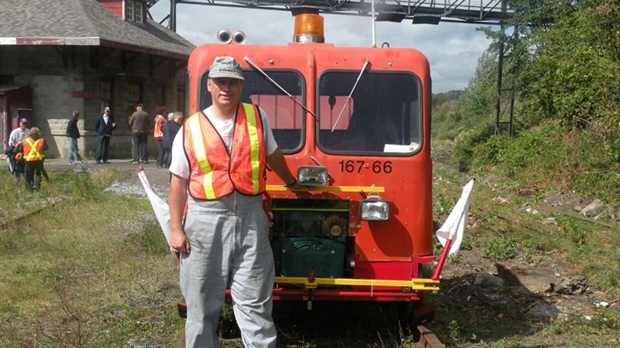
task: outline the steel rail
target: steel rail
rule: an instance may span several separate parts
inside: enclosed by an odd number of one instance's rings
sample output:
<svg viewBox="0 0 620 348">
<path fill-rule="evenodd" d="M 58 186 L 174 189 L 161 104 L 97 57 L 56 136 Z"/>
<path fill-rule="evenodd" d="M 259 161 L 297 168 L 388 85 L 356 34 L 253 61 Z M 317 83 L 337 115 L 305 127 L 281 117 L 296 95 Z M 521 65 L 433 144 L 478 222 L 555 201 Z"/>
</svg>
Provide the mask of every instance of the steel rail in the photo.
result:
<svg viewBox="0 0 620 348">
<path fill-rule="evenodd" d="M 429 330 L 425 327 L 420 325 L 416 328 L 419 333 L 419 339 L 416 343 L 416 347 L 425 348 L 443 348 L 444 346 L 434 334 Z"/>
</svg>

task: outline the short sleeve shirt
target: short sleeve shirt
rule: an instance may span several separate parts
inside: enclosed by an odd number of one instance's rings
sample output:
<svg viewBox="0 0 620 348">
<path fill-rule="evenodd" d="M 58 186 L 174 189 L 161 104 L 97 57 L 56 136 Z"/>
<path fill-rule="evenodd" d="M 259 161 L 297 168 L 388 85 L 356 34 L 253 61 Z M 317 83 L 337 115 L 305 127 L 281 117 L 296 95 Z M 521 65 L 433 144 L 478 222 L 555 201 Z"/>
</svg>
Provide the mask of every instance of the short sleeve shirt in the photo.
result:
<svg viewBox="0 0 620 348">
<path fill-rule="evenodd" d="M 21 128 L 16 128 L 10 133 L 8 145 L 10 147 L 11 145 L 16 146 L 21 143 L 23 139 L 24 139 L 28 136 L 29 130 L 28 128 L 22 130 Z"/>
<path fill-rule="evenodd" d="M 183 133 L 185 128 L 182 125 L 179 130 L 179 134 L 175 137 L 171 151 L 171 157 L 170 172 L 183 178 L 189 179 L 190 173 L 189 163 L 185 154 Z M 229 121 L 221 122 L 214 119 L 211 106 L 203 111 L 222 138 L 230 154 L 231 150 L 236 113 Z M 266 155 L 268 156 L 274 153 L 278 146 L 272 132 L 267 115 L 263 110 L 259 108 L 261 118 L 263 126 L 264 143 L 266 147 Z"/>
</svg>

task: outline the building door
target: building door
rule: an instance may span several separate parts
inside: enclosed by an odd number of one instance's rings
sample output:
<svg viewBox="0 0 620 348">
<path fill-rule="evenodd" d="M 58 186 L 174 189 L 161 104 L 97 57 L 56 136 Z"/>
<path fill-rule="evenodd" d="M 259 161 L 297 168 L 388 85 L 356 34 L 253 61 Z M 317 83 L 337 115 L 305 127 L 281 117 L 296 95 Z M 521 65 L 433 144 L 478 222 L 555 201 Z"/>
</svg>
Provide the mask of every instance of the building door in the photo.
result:
<svg viewBox="0 0 620 348">
<path fill-rule="evenodd" d="M 19 118 L 25 118 L 32 122 L 32 92 L 29 86 L 8 85 L 4 86 L 0 85 L 0 137 L 2 153 L 4 153 L 8 144 L 8 139 L 11 131 L 19 126 Z"/>
</svg>

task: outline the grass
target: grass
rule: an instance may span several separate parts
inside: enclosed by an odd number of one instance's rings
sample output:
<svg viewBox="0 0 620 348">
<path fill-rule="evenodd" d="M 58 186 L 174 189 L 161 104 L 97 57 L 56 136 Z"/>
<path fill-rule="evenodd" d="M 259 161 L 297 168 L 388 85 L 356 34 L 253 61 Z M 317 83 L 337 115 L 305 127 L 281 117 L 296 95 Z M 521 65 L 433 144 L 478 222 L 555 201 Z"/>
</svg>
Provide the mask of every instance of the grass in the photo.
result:
<svg viewBox="0 0 620 348">
<path fill-rule="evenodd" d="M 43 184 L 41 191 L 29 194 L 22 183 L 16 186 L 8 172 L 0 172 L 0 284 L 0 347 L 124 347 L 130 339 L 141 338 L 161 339 L 165 347 L 172 347 L 184 324 L 175 311 L 179 296 L 177 259 L 169 252 L 147 200 L 143 197 L 122 195 L 104 191 L 114 180 L 126 174 L 111 167 L 96 171 L 50 173 L 51 182 Z M 590 284 L 612 295 L 619 296 L 620 260 L 620 226 L 614 221 L 600 221 L 554 211 L 543 204 L 546 197 L 564 189 L 548 178 L 562 178 L 542 170 L 553 170 L 551 165 L 536 167 L 535 163 L 573 163 L 563 150 L 537 151 L 538 156 L 561 156 L 561 158 L 527 158 L 521 148 L 516 159 L 486 162 L 486 167 L 476 160 L 477 178 L 470 204 L 470 224 L 462 246 L 463 250 L 476 250 L 493 263 L 519 258 L 534 262 L 541 255 L 552 255 L 589 279 Z M 542 323 L 525 321 L 516 326 L 511 319 L 520 317 L 522 303 L 490 303 L 474 296 L 463 302 L 445 301 L 441 292 L 432 297 L 438 308 L 432 329 L 447 346 L 475 346 L 510 347 L 526 346 L 530 343 L 566 346 L 605 346 L 620 344 L 617 311 L 602 308 L 591 310 L 587 319 L 580 315 L 568 313 L 568 319 Z M 313 312 L 296 311 L 276 316 L 280 339 L 292 342 L 298 347 L 326 347 L 313 340 L 312 332 L 333 330 L 335 337 L 330 347 L 413 347 L 412 336 L 394 326 L 394 321 L 380 308 L 364 309 L 352 316 L 350 304 L 339 312 L 348 314 L 327 329 L 318 308 Z M 436 225 L 442 222 L 460 196 L 462 187 L 468 180 L 460 173 L 447 169 L 435 168 L 433 190 Z M 582 175 L 574 170 L 570 180 L 580 185 L 600 181 L 603 176 Z M 234 336 L 235 329 L 230 308 L 224 308 L 222 329 Z M 515 144 L 496 141 L 492 150 L 505 158 Z M 461 291 L 463 278 L 442 282 L 442 289 Z M 525 143 L 537 148 L 542 143 L 534 136 L 530 136 Z M 604 189 L 584 186 L 583 191 L 594 195 Z M 240 342 L 226 341 L 222 347 L 233 348 L 242 347 Z M 617 178 L 613 175 L 608 182 L 602 182 L 602 187 L 612 187 Z M 310 317 L 302 326 L 295 326 L 297 317 Z M 545 141 L 553 142 L 553 132 L 545 129 Z M 543 224 L 542 220 L 549 217 L 555 218 L 556 224 Z M 600 198 L 610 202 L 615 196 L 608 192 Z M 587 153 L 578 150 L 579 158 L 587 158 Z M 497 297 L 510 290 L 498 289 Z M 470 304 L 481 302 L 472 312 Z M 458 256 L 448 262 L 462 262 Z M 535 332 L 538 342 L 530 341 Z"/>
<path fill-rule="evenodd" d="M 619 171 L 620 165 L 606 150 L 605 141 L 594 129 L 566 134 L 557 123 L 550 123 L 514 138 L 497 138 L 475 149 L 476 174 L 481 176 L 494 175 L 503 179 L 508 177 L 510 182 L 494 187 L 479 187 L 477 204 L 478 214 L 508 216 L 508 222 L 497 221 L 493 228 L 502 233 L 504 239 L 517 241 L 520 246 L 527 245 L 538 251 L 556 251 L 566 256 L 566 261 L 571 263 L 596 286 L 616 296 L 620 296 L 618 281 L 620 273 L 620 255 L 614 251 L 620 249 L 620 223 L 612 218 L 618 214 L 613 204 L 618 201 L 618 175 L 608 175 Z M 607 204 L 596 219 L 582 217 L 575 212 L 555 211 L 543 204 L 544 198 L 558 192 L 574 192 L 588 203 L 597 198 Z M 501 195 L 510 203 L 502 205 L 488 204 Z M 555 218 L 556 224 L 542 224 L 541 220 L 546 217 Z M 539 214 L 524 211 L 523 206 L 538 210 Z"/>
<path fill-rule="evenodd" d="M 177 314 L 176 303 L 180 296 L 177 259 L 167 250 L 165 241 L 146 198 L 103 191 L 124 173 L 108 167 L 102 171 L 50 173 L 51 182 L 43 184 L 41 191 L 30 194 L 21 185 L 15 185 L 7 172 L 0 172 L 0 208 L 8 212 L 0 217 L 4 225 L 0 238 L 0 292 L 4 300 L 0 302 L 0 347 L 125 347 L 131 339 L 145 338 L 156 339 L 163 347 L 173 347 L 185 323 Z M 413 337 L 398 327 L 395 312 L 376 305 L 341 304 L 337 320 L 325 326 L 325 318 L 334 317 L 332 304 L 317 304 L 311 313 L 305 309 L 307 303 L 298 303 L 298 309 L 291 311 L 286 307 L 273 311 L 279 333 L 279 342 L 287 342 L 287 347 L 327 347 L 324 337 L 327 332 L 330 347 L 381 347 L 406 348 L 414 346 Z M 222 312 L 221 335 L 226 339 L 221 345 L 225 348 L 241 348 L 231 308 L 225 305 Z M 46 197 L 59 197 L 52 201 Z M 351 321 L 350 311 L 355 311 Z"/>
<path fill-rule="evenodd" d="M 165 249 L 165 240 L 154 218 L 148 201 L 141 197 L 123 196 L 101 191 L 121 173 L 111 169 L 93 173 L 50 173 L 51 183 L 43 183 L 42 190 L 33 194 L 27 193 L 22 183 L 15 185 L 8 172 L 0 173 L 0 207 L 7 213 L 2 216 L 3 229 L 0 237 L 0 289 L 3 299 L 0 303 L 0 347 L 123 347 L 131 338 L 163 338 L 171 347 L 184 322 L 177 316 L 175 303 L 179 296 L 176 258 Z M 46 197 L 59 197 L 53 205 Z"/>
</svg>

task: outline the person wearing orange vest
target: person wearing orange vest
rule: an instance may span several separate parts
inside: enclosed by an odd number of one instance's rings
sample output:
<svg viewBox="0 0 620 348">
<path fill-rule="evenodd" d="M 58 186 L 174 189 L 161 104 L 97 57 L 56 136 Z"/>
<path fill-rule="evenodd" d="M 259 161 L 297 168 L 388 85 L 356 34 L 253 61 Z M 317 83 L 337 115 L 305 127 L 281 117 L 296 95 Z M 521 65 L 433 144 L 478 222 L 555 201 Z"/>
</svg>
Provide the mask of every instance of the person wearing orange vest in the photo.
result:
<svg viewBox="0 0 620 348">
<path fill-rule="evenodd" d="M 166 115 L 166 106 L 158 106 L 156 109 L 157 116 L 154 120 L 154 129 L 153 133 L 154 137 L 160 144 L 159 152 L 156 164 L 157 168 L 161 168 L 164 164 L 164 159 L 163 142 L 162 142 L 164 134 L 163 131 L 163 126 L 167 119 L 162 115 Z"/>
<path fill-rule="evenodd" d="M 288 187 L 300 188 L 288 167 L 286 161 L 273 136 L 266 114 L 256 106 L 239 102 L 244 80 L 239 63 L 231 57 L 217 57 L 210 68 L 206 87 L 211 94 L 212 106 L 187 118 L 172 144 L 171 179 L 168 201 L 170 207 L 171 231 L 170 245 L 180 253 L 180 286 L 188 308 L 185 329 L 186 347 L 219 347 L 217 327 L 227 285 L 229 285 L 235 315 L 245 347 L 275 347 L 276 331 L 272 316 L 272 291 L 275 271 L 273 256 L 270 245 L 268 219 L 263 209 L 262 195 L 265 190 L 265 169 L 267 165 Z"/>
<path fill-rule="evenodd" d="M 25 163 L 25 171 L 24 173 L 26 188 L 31 192 L 40 188 L 42 177 L 44 170 L 44 157 L 45 159 L 44 151 L 48 149 L 48 145 L 42 137 L 40 129 L 37 127 L 31 127 L 28 137 L 22 140 L 23 156 Z"/>
</svg>

